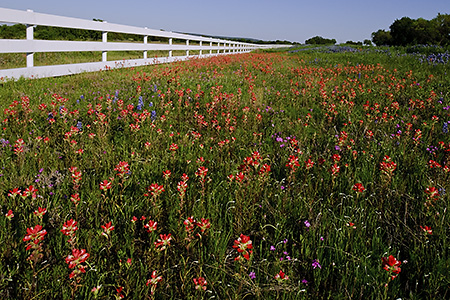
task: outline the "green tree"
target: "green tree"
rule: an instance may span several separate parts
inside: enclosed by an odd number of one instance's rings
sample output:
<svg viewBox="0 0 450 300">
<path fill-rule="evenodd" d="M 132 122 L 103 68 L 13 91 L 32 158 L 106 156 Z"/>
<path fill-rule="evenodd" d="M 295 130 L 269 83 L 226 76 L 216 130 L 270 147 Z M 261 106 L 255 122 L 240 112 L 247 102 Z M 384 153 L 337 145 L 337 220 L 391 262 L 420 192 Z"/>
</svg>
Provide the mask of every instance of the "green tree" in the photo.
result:
<svg viewBox="0 0 450 300">
<path fill-rule="evenodd" d="M 377 46 L 390 45 L 394 44 L 393 43 L 392 37 L 389 31 L 385 31 L 385 30 L 380 29 L 376 32 L 373 32 L 371 36 L 372 38 L 372 42 Z"/>
<path fill-rule="evenodd" d="M 319 36 L 315 36 L 305 41 L 305 44 L 336 44 L 336 40 L 334 39 L 327 39 Z"/>
<path fill-rule="evenodd" d="M 443 45 L 450 45 L 450 15 L 448 14 L 438 14 L 432 21 L 436 31 L 437 31 L 437 43 Z"/>
<path fill-rule="evenodd" d="M 414 24 L 414 20 L 408 17 L 404 17 L 396 20 L 390 25 L 390 33 L 392 37 L 393 46 L 394 45 L 402 46 L 415 44 L 415 33 L 413 28 Z"/>
<path fill-rule="evenodd" d="M 419 18 L 419 19 L 413 21 L 413 24 L 411 29 L 413 33 L 414 37 L 414 44 L 436 44 L 438 40 L 437 35 L 439 34 L 438 33 L 432 22 L 424 19 L 423 18 Z"/>
</svg>

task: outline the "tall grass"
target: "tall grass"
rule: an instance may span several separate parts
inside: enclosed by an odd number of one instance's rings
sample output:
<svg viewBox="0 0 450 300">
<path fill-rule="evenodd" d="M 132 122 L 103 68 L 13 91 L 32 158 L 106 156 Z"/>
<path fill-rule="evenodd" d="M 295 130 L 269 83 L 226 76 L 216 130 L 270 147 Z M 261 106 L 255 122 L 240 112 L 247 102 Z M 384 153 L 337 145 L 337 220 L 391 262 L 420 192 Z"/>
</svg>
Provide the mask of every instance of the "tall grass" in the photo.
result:
<svg viewBox="0 0 450 300">
<path fill-rule="evenodd" d="M 3 298 L 19 299 L 109 299 L 113 298 L 236 299 L 303 299 L 316 298 L 339 299 L 431 299 L 448 296 L 449 275 L 448 166 L 449 151 L 448 130 L 449 86 L 448 65 L 419 64 L 416 58 L 371 52 L 333 53 L 306 52 L 289 54 L 263 52 L 210 58 L 149 67 L 106 71 L 59 78 L 2 83 L 0 106 L 4 112 L 1 135 L 0 218 L 0 293 Z M 69 220 L 76 222 L 77 230 L 70 230 Z"/>
</svg>

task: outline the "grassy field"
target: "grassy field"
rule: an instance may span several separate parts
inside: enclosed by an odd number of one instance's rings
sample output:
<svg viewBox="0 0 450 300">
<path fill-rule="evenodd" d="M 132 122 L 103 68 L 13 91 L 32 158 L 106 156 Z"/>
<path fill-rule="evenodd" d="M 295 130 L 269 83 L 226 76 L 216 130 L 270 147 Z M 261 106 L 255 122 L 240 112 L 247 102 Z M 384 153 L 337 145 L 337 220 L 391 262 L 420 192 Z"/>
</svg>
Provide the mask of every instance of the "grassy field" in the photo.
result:
<svg viewBox="0 0 450 300">
<path fill-rule="evenodd" d="M 450 297 L 449 189 L 450 149 L 448 128 L 450 101 L 449 65 L 398 52 L 370 48 L 352 51 L 319 49 L 290 53 L 278 51 L 224 56 L 142 68 L 120 69 L 62 77 L 1 83 L 0 107 L 3 112 L 0 141 L 0 296 L 4 299 L 409 299 L 442 299 Z"/>
</svg>

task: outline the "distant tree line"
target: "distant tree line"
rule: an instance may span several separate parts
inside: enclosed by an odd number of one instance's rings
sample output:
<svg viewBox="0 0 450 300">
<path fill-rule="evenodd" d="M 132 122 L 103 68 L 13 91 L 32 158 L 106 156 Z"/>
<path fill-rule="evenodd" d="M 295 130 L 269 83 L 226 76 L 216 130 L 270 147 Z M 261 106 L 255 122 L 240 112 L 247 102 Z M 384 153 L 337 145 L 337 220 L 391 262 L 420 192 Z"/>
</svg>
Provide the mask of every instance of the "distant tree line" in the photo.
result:
<svg viewBox="0 0 450 300">
<path fill-rule="evenodd" d="M 336 40 L 334 39 L 329 39 L 318 36 L 316 36 L 306 40 L 305 43 L 306 44 L 313 44 L 328 45 L 332 45 L 336 44 Z"/>
<path fill-rule="evenodd" d="M 432 45 L 450 45 L 450 14 L 439 14 L 431 20 L 427 20 L 422 18 L 414 19 L 407 17 L 395 20 L 390 26 L 390 30 L 386 31 L 381 29 L 372 33 L 372 41 L 375 45 L 402 46 L 422 44 L 423 45 L 427 44 Z"/>
</svg>

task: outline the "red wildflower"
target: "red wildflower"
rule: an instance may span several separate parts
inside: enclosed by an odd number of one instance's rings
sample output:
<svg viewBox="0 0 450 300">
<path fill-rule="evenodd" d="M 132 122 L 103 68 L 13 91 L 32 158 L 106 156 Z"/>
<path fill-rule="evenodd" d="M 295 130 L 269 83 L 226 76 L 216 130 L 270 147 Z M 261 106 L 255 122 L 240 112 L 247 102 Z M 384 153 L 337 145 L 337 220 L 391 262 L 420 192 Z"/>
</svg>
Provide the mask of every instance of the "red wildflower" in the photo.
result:
<svg viewBox="0 0 450 300">
<path fill-rule="evenodd" d="M 285 274 L 281 269 L 280 272 L 277 274 L 276 274 L 274 278 L 279 282 L 277 283 L 282 283 L 284 281 L 289 279 L 289 277 L 285 275 Z"/>
<path fill-rule="evenodd" d="M 38 217 L 42 219 L 45 214 L 48 211 L 46 210 L 48 209 L 39 207 L 37 211 L 34 211 L 34 215 L 36 215 Z"/>
<path fill-rule="evenodd" d="M 77 223 L 77 222 L 72 219 L 70 219 L 64 223 L 61 231 L 64 235 L 69 236 L 74 235 L 76 230 L 78 230 Z"/>
<path fill-rule="evenodd" d="M 47 232 L 41 225 L 37 225 L 34 227 L 27 228 L 27 234 L 23 239 L 24 242 L 29 242 L 27 245 L 26 250 L 30 250 L 30 249 L 39 247 L 39 243 L 43 241 L 44 237 L 47 233 Z"/>
<path fill-rule="evenodd" d="M 205 229 L 209 229 L 211 225 L 209 219 L 207 219 L 201 218 L 201 221 L 196 223 L 200 228 L 202 233 L 203 233 L 207 230 Z"/>
<path fill-rule="evenodd" d="M 182 223 L 185 225 L 185 229 L 187 232 L 191 232 L 194 228 L 194 227 L 197 223 L 193 217 L 191 217 L 193 216 L 189 217 Z"/>
<path fill-rule="evenodd" d="M 435 187 L 429 186 L 431 187 L 426 188 L 425 193 L 428 194 L 428 198 L 431 200 L 437 200 L 437 199 L 440 195 L 438 189 Z"/>
<path fill-rule="evenodd" d="M 185 181 L 180 181 L 177 185 L 177 189 L 179 192 L 180 197 L 183 198 L 185 195 L 187 189 L 187 185 Z"/>
<path fill-rule="evenodd" d="M 147 189 L 150 193 L 152 197 L 156 197 L 160 195 L 161 193 L 165 191 L 163 185 L 159 185 L 156 183 L 152 183 Z M 145 195 L 148 196 L 148 194 Z"/>
<path fill-rule="evenodd" d="M 207 287 L 206 288 L 207 283 L 206 279 L 202 277 L 198 277 L 193 279 L 196 291 L 197 290 L 201 290 L 203 289 L 205 291 Z"/>
<path fill-rule="evenodd" d="M 156 231 L 157 227 L 157 222 L 151 220 L 150 219 L 148 223 L 144 225 L 145 230 L 146 229 L 148 233 L 150 233 L 154 231 Z"/>
<path fill-rule="evenodd" d="M 383 174 L 389 177 L 391 177 L 393 173 L 397 166 L 397 164 L 393 162 L 389 156 L 386 156 L 383 158 L 383 162 L 380 163 L 380 169 L 382 173 Z"/>
<path fill-rule="evenodd" d="M 146 284 L 147 286 L 151 285 L 151 294 L 153 295 L 157 285 L 162 279 L 162 276 L 157 276 L 156 270 L 155 269 L 152 273 L 151 278 L 147 280 Z"/>
<path fill-rule="evenodd" d="M 71 200 L 75 205 L 76 206 L 77 206 L 81 200 L 79 194 L 78 193 L 71 195 L 70 201 Z"/>
<path fill-rule="evenodd" d="M 8 220 L 13 220 L 11 219 L 15 216 L 14 215 L 12 210 L 9 210 L 5 215 Z"/>
<path fill-rule="evenodd" d="M 106 225 L 101 225 L 101 227 L 104 231 L 102 233 L 103 236 L 108 237 L 111 232 L 112 231 L 116 228 L 113 226 L 112 227 L 112 223 L 111 221 L 105 224 Z"/>
<path fill-rule="evenodd" d="M 129 165 L 128 163 L 124 161 L 120 161 L 118 165 L 117 164 L 114 170 L 118 172 L 119 173 L 115 174 L 121 178 L 123 178 L 127 173 L 128 175 L 130 171 L 129 169 Z"/>
<path fill-rule="evenodd" d="M 365 190 L 364 186 L 360 183 L 356 183 L 356 185 L 355 183 L 352 189 L 357 192 L 360 193 L 361 193 Z"/>
<path fill-rule="evenodd" d="M 169 170 L 167 170 L 163 172 L 163 176 L 165 180 L 168 180 L 169 179 L 171 175 L 171 171 Z"/>
<path fill-rule="evenodd" d="M 85 249 L 80 249 L 82 250 L 77 249 L 73 248 L 75 249 L 72 249 L 72 255 L 68 255 L 65 260 L 69 267 L 71 269 L 75 268 L 75 269 L 69 276 L 71 279 L 76 276 L 80 274 L 85 272 L 84 266 L 82 265 L 90 255 L 86 251 Z"/>
<path fill-rule="evenodd" d="M 112 188 L 112 183 L 105 179 L 105 180 L 100 183 L 100 188 L 101 190 L 105 190 L 105 191 Z"/>
<path fill-rule="evenodd" d="M 427 226 L 424 227 L 420 226 L 421 229 L 425 232 L 431 235 L 432 235 L 432 231 L 431 227 Z"/>
<path fill-rule="evenodd" d="M 332 175 L 333 176 L 337 176 L 338 172 L 339 174 L 340 168 L 337 164 L 335 164 L 331 166 L 330 171 Z"/>
<path fill-rule="evenodd" d="M 195 173 L 196 176 L 200 177 L 200 182 L 205 182 L 205 179 L 207 175 L 208 169 L 203 166 L 199 167 L 197 171 Z"/>
<path fill-rule="evenodd" d="M 232 247 L 236 249 L 242 256 L 248 260 L 250 259 L 250 254 L 252 254 L 252 250 L 253 246 L 249 236 L 245 236 L 242 233 L 238 239 L 234 241 L 234 245 Z M 234 260 L 239 260 L 241 256 L 239 256 Z"/>
<path fill-rule="evenodd" d="M 160 239 L 159 239 L 155 242 L 154 243 L 157 250 L 162 251 L 166 249 L 170 244 L 171 238 L 172 240 L 171 234 L 160 234 Z"/>
<path fill-rule="evenodd" d="M 314 163 L 311 159 L 307 159 L 309 160 L 305 161 L 305 166 L 306 170 L 308 170 L 312 168 L 314 164 Z"/>
<path fill-rule="evenodd" d="M 31 184 L 23 193 L 23 196 L 26 197 L 31 195 L 33 200 L 37 198 L 37 191 L 39 190 L 35 189 Z"/>
<path fill-rule="evenodd" d="M 290 155 L 288 163 L 287 162 L 286 167 L 290 168 L 294 173 L 296 169 L 297 166 L 298 168 L 300 165 L 298 161 L 298 157 L 294 156 L 295 155 Z"/>
<path fill-rule="evenodd" d="M 396 275 L 392 275 L 391 278 L 393 279 L 401 272 L 401 268 L 399 267 L 401 263 L 401 262 L 396 259 L 393 255 L 388 256 L 390 257 L 382 257 L 382 266 L 384 270 L 394 273 Z"/>
<path fill-rule="evenodd" d="M 19 195 L 21 195 L 21 190 L 17 189 L 19 188 L 14 188 L 12 191 L 11 189 L 9 194 L 8 192 L 8 196 L 14 198 Z"/>
</svg>

